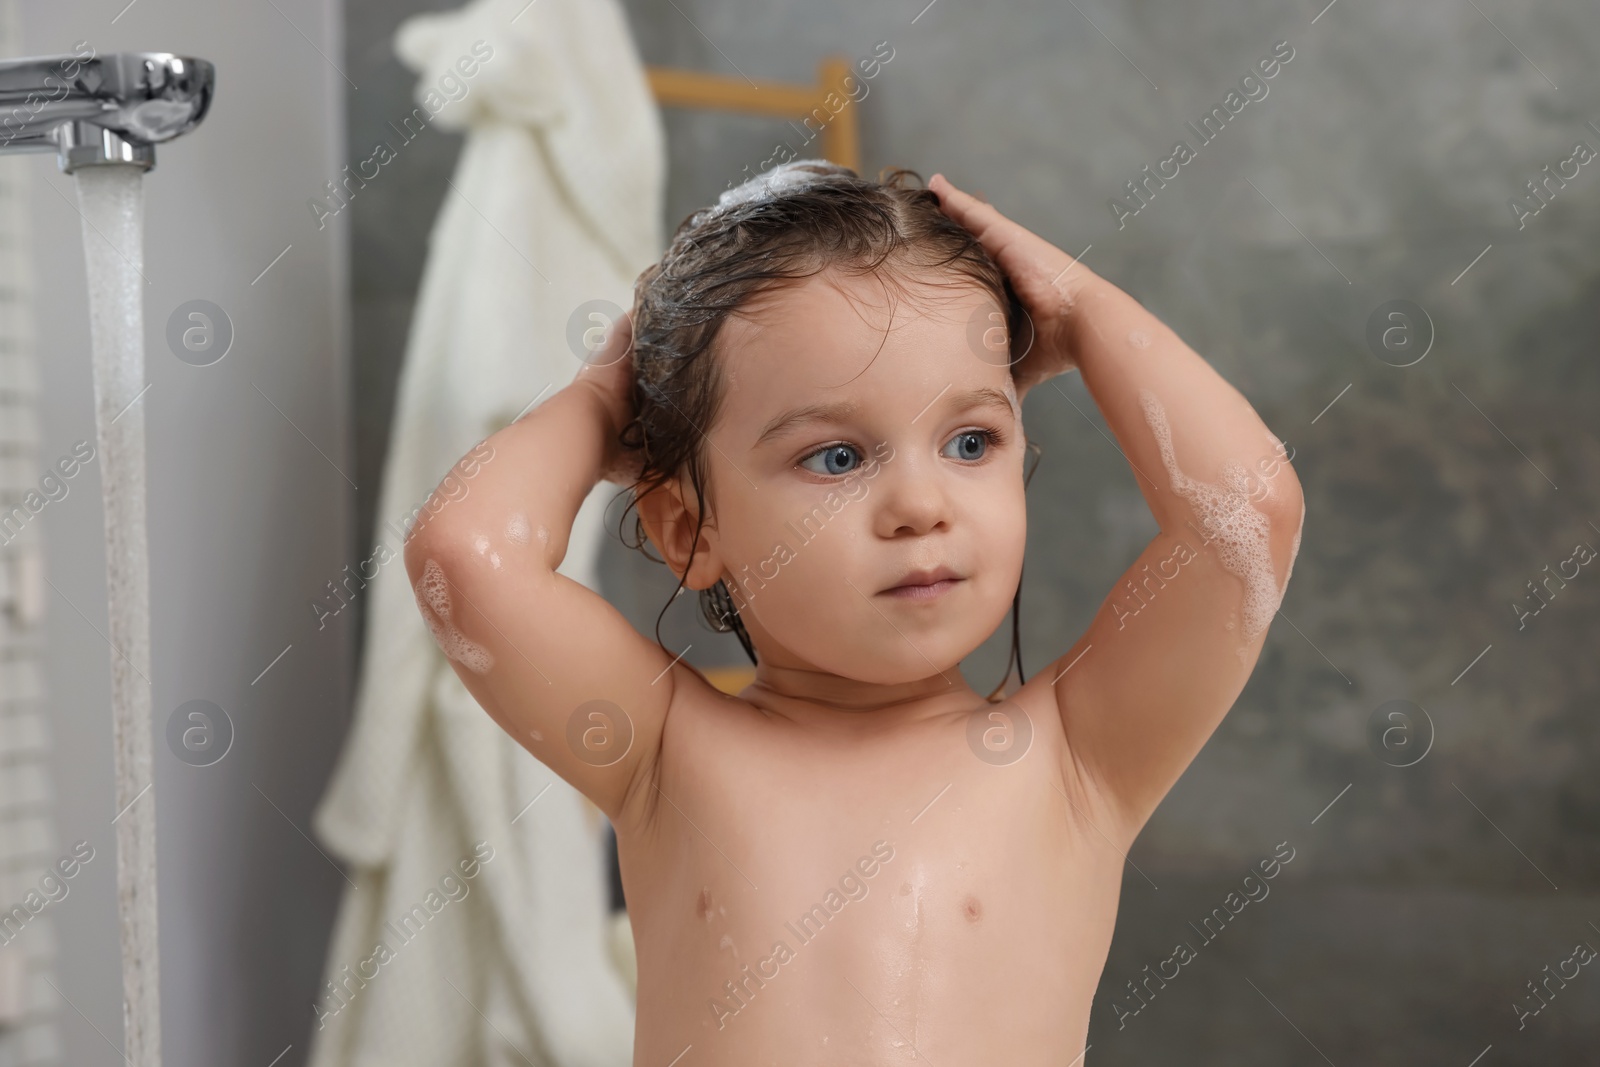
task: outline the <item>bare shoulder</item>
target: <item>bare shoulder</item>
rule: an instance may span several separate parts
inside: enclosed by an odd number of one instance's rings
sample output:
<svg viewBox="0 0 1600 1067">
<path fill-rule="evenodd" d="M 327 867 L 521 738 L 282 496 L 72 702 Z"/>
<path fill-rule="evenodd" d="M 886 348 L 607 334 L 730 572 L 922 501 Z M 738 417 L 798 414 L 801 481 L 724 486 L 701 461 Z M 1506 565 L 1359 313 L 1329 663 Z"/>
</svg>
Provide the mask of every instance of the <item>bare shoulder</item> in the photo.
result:
<svg viewBox="0 0 1600 1067">
<path fill-rule="evenodd" d="M 1103 778 L 1096 773 L 1093 764 L 1085 760 L 1068 728 L 1073 716 L 1067 704 L 1076 700 L 1081 690 L 1061 683 L 1075 670 L 1088 646 L 1081 641 L 1066 654 L 1039 671 L 1007 701 L 1024 710 L 1038 742 L 1052 761 L 1059 775 L 1057 787 L 1080 819 L 1109 835 L 1118 846 L 1124 848 L 1137 835 L 1138 826 L 1129 824 Z"/>
<path fill-rule="evenodd" d="M 641 754 L 620 807 L 612 819 L 619 834 L 648 834 L 657 823 L 662 807 L 672 805 L 664 773 L 666 760 L 696 752 L 706 757 L 706 746 L 727 742 L 736 723 L 766 716 L 759 708 L 714 686 L 696 667 L 680 661 L 671 665 L 661 683 L 671 682 L 670 695 L 650 750 Z"/>
<path fill-rule="evenodd" d="M 1119 824 L 1136 834 L 1208 741 L 1249 680 L 1288 582 L 1303 514 L 1297 491 L 1279 493 L 1280 501 L 1261 511 L 1260 532 L 1209 547 L 1221 534 L 1202 540 L 1190 529 L 1158 533 L 1105 597 L 1079 642 L 1046 670 L 1060 679 L 1053 684 L 1064 730 L 1076 763 L 1116 806 Z"/>
</svg>

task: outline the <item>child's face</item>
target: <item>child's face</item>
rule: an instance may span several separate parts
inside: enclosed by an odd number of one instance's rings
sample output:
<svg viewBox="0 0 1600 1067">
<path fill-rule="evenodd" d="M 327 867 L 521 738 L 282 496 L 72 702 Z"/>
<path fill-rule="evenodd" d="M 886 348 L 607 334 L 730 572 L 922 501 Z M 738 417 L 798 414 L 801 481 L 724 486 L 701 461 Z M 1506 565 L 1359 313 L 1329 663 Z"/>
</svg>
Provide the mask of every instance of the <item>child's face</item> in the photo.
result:
<svg viewBox="0 0 1600 1067">
<path fill-rule="evenodd" d="M 764 664 L 825 672 L 864 682 L 894 685 L 946 672 L 985 640 L 1005 618 L 1017 587 L 1026 539 L 1021 415 L 1006 362 L 973 340 L 1001 309 L 978 285 L 936 288 L 908 279 L 898 292 L 872 277 L 853 278 L 827 271 L 751 304 L 729 319 L 717 340 L 725 398 L 706 448 L 710 506 L 707 570 L 695 572 L 697 588 L 722 575 Z M 957 579 L 926 588 L 889 591 L 907 582 L 926 584 L 941 570 Z"/>
</svg>

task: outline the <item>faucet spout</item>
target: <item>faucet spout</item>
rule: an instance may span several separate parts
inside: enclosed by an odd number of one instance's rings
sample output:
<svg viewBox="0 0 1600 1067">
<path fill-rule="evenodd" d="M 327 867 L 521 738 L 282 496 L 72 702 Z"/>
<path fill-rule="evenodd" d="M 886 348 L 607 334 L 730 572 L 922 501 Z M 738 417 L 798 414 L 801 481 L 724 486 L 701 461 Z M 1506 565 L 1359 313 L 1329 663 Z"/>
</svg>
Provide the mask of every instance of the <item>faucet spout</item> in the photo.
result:
<svg viewBox="0 0 1600 1067">
<path fill-rule="evenodd" d="M 0 62 L 0 152 L 55 151 L 61 170 L 69 173 L 83 166 L 119 163 L 150 169 L 155 165 L 154 145 L 189 132 L 204 118 L 214 93 L 215 69 L 208 61 L 170 54 L 138 52 L 101 56 L 55 55 Z"/>
</svg>

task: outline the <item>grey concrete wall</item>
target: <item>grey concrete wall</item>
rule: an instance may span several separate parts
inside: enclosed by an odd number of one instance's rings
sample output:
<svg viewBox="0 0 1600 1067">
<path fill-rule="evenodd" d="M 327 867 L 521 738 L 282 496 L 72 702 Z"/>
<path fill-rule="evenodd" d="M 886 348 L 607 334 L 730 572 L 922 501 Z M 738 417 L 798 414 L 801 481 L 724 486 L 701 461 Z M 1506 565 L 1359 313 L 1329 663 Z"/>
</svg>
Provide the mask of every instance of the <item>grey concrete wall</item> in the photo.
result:
<svg viewBox="0 0 1600 1067">
<path fill-rule="evenodd" d="M 24 37 L 33 54 L 65 53 L 84 40 L 99 53 L 158 49 L 210 59 L 220 71 L 215 107 L 199 131 L 158 150 L 158 167 L 144 179 L 147 418 L 155 785 L 140 801 L 157 805 L 164 1062 L 177 1067 L 224 1064 L 286 1067 L 303 1061 L 323 955 L 342 876 L 305 835 L 347 721 L 352 649 L 340 631 L 317 632 L 305 602 L 348 561 L 352 493 L 347 440 L 347 237 L 340 222 L 318 232 L 304 203 L 343 165 L 343 77 L 323 56 L 340 57 L 342 25 L 338 0 L 274 0 L 273 4 L 215 4 L 191 0 L 86 5 L 24 0 Z M 109 1067 L 123 1063 L 119 949 L 115 910 L 110 695 L 100 469 L 95 462 L 76 478 L 69 496 L 41 512 L 49 578 L 48 664 L 61 853 L 82 838 L 96 853 L 52 912 L 59 941 L 58 1011 L 67 1065 Z M 44 155 L 31 157 L 43 408 L 41 453 L 51 462 L 94 431 L 83 251 L 73 183 Z M 167 320 L 180 305 L 199 298 L 220 306 L 233 324 L 233 346 L 219 362 L 195 367 L 168 349 Z M 167 744 L 166 727 L 176 709 L 194 699 L 214 702 L 233 724 L 232 748 L 213 766 L 190 766 Z"/>
<path fill-rule="evenodd" d="M 902 4 L 629 0 L 646 61 L 761 78 L 808 80 L 824 52 L 864 56 L 883 40 L 896 50 L 861 109 L 866 172 L 893 165 L 946 174 L 1069 251 L 1144 301 L 1237 385 L 1294 453 L 1309 510 L 1294 579 L 1254 676 L 1224 724 L 1156 815 L 1130 857 L 1116 936 L 1092 1019 L 1092 1064 L 1470 1063 L 1536 1064 L 1588 1062 L 1600 1037 L 1600 975 L 1587 968 L 1520 1030 L 1512 1002 L 1581 940 L 1600 945 L 1600 781 L 1595 772 L 1599 578 L 1587 567 L 1521 628 L 1512 604 L 1583 541 L 1599 548 L 1600 398 L 1600 159 L 1588 164 L 1521 228 L 1507 201 L 1580 140 L 1600 150 L 1600 12 L 1579 0 L 1538 5 L 1234 0 L 1193 6 L 1176 0 Z M 1156 526 L 1077 377 L 1030 394 L 1025 421 L 1045 453 L 1033 485 L 1023 624 L 1025 664 L 1033 671 L 1070 643 Z M 431 131 L 353 213 L 358 479 L 368 511 L 426 232 L 460 141 Z M 783 122 L 669 112 L 669 227 L 787 142 L 809 154 Z M 442 4 L 351 3 L 352 137 L 404 107 L 411 81 L 393 59 L 387 38 L 405 13 Z M 615 544 L 607 548 L 607 593 L 647 633 L 673 588 L 660 569 Z M 1189 930 L 1280 841 L 1297 850 L 1272 890 L 1209 945 Z M 1282 40 L 1295 54 L 1209 145 L 1187 131 Z M 1373 312 L 1399 298 L 1423 308 L 1433 344 L 1417 364 L 1366 339 Z M 1391 699 L 1414 702 L 1432 722 L 1432 745 L 1414 766 L 1370 736 L 1373 713 Z M 735 643 L 706 634 L 684 598 L 661 628 L 673 648 L 693 641 L 701 665 L 742 662 Z M 1122 1018 L 1113 1004 L 1185 939 L 1199 952 L 1137 1015 Z M 1197 155 L 1141 206 L 1123 188 L 1182 138 Z M 998 638 L 966 665 L 976 685 L 998 678 L 1005 645 Z"/>
</svg>

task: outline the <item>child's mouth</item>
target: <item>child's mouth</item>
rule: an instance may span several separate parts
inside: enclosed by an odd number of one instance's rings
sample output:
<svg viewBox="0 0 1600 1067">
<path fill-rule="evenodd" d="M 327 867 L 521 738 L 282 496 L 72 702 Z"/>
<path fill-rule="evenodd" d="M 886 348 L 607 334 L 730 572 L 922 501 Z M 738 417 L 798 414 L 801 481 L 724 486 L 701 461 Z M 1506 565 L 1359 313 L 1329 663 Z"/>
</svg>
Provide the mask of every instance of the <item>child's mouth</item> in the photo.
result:
<svg viewBox="0 0 1600 1067">
<path fill-rule="evenodd" d="M 901 583 L 883 591 L 884 595 L 916 600 L 928 600 L 938 598 L 953 588 L 964 579 L 947 568 L 940 568 L 934 571 L 926 571 L 914 572 L 905 576 Z"/>
</svg>

